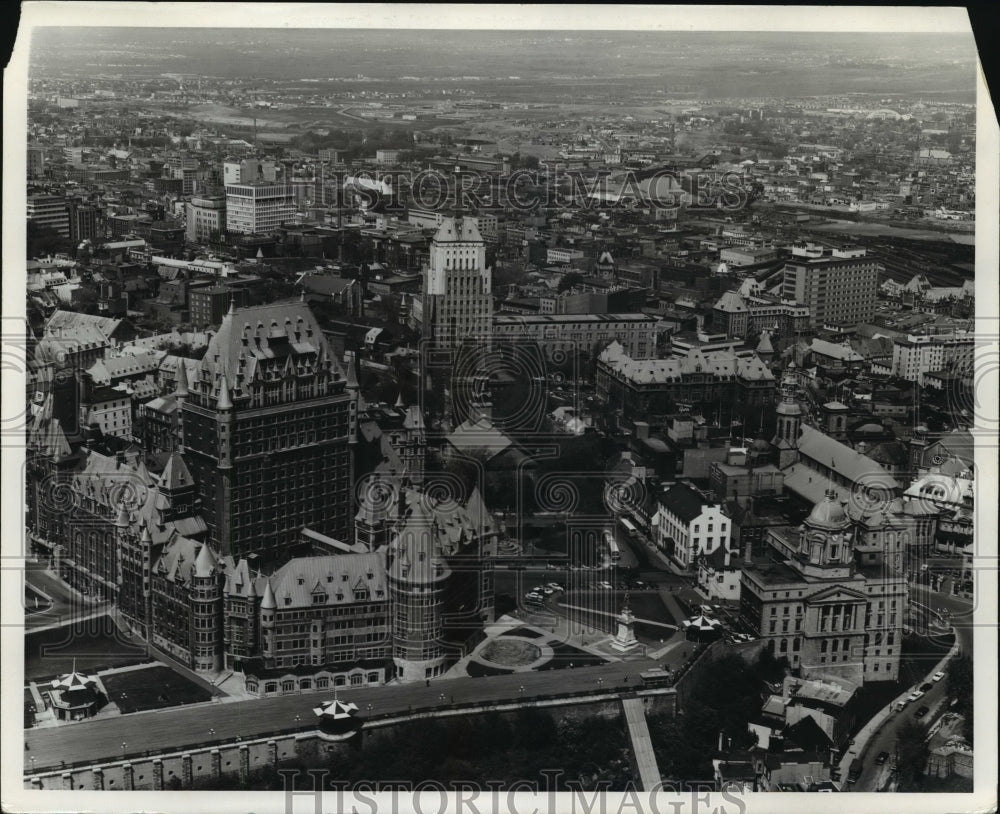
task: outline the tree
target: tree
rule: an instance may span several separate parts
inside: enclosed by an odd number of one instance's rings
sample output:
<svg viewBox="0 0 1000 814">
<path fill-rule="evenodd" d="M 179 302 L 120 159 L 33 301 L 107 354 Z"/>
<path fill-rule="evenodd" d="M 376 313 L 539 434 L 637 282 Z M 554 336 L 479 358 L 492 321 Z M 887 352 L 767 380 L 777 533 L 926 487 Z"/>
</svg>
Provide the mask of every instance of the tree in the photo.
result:
<svg viewBox="0 0 1000 814">
<path fill-rule="evenodd" d="M 558 292 L 561 293 L 569 290 L 583 282 L 583 275 L 578 272 L 567 272 L 560 280 L 558 286 Z"/>
<path fill-rule="evenodd" d="M 948 670 L 947 679 L 947 690 L 949 699 L 958 701 L 957 708 L 962 713 L 964 707 L 971 709 L 973 694 L 973 667 L 971 658 L 966 655 L 953 660 Z"/>
<path fill-rule="evenodd" d="M 914 720 L 907 720 L 897 732 L 896 745 L 899 787 L 909 789 L 923 777 L 924 772 L 929 755 L 928 736 L 928 731 L 926 726 Z"/>
<path fill-rule="evenodd" d="M 73 244 L 70 239 L 59 234 L 54 228 L 42 226 L 29 219 L 26 226 L 26 255 L 28 259 L 59 253 L 65 253 L 72 250 Z"/>
</svg>

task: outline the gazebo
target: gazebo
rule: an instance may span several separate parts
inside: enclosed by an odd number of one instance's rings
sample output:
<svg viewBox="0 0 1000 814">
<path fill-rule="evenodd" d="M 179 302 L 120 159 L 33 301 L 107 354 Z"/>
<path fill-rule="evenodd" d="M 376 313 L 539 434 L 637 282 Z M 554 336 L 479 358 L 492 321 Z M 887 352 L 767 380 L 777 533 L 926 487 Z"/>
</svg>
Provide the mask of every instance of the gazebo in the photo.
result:
<svg viewBox="0 0 1000 814">
<path fill-rule="evenodd" d="M 722 623 L 718 620 L 709 617 L 703 614 L 701 614 L 689 620 L 686 620 L 682 623 L 687 639 L 701 642 L 715 640 L 721 632 L 722 627 Z"/>
<path fill-rule="evenodd" d="M 84 675 L 76 671 L 75 664 L 72 671 L 54 680 L 48 693 L 56 716 L 60 720 L 81 720 L 95 715 L 102 704 L 104 697 L 99 688 L 96 679 Z"/>
<path fill-rule="evenodd" d="M 345 703 L 337 699 L 323 703 L 312 711 L 317 717 L 320 738 L 329 741 L 341 741 L 350 739 L 361 728 L 362 722 L 356 716 L 358 709 L 356 704 L 349 702 Z"/>
</svg>

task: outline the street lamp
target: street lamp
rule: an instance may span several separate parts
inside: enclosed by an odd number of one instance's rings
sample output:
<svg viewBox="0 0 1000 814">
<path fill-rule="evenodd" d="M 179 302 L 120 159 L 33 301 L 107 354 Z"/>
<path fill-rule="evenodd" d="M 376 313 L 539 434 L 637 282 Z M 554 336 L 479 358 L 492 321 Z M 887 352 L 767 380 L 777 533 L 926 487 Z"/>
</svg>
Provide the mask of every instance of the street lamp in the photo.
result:
<svg viewBox="0 0 1000 814">
<path fill-rule="evenodd" d="M 29 758 L 31 765 L 31 769 L 33 773 L 35 769 L 35 764 L 36 760 L 34 756 L 29 756 Z"/>
<path fill-rule="evenodd" d="M 215 732 L 214 728 L 210 728 L 209 733 L 210 737 L 213 738 L 215 737 L 216 731 Z"/>
<path fill-rule="evenodd" d="M 121 744 L 123 754 L 123 758 L 124 760 L 126 754 L 127 742 L 123 741 Z"/>
<path fill-rule="evenodd" d="M 523 684 L 521 686 L 520 684 L 519 691 L 522 696 L 523 695 L 525 691 L 525 688 Z"/>
</svg>

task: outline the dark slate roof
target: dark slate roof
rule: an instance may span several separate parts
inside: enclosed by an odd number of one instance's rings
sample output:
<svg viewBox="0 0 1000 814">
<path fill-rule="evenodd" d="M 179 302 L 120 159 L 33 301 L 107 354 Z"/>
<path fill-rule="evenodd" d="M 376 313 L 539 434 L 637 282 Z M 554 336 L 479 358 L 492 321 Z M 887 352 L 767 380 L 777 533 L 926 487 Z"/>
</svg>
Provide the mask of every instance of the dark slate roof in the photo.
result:
<svg viewBox="0 0 1000 814">
<path fill-rule="evenodd" d="M 673 514 L 686 522 L 693 520 L 702 513 L 703 499 L 698 493 L 685 484 L 675 484 L 661 496 L 660 503 Z"/>
</svg>

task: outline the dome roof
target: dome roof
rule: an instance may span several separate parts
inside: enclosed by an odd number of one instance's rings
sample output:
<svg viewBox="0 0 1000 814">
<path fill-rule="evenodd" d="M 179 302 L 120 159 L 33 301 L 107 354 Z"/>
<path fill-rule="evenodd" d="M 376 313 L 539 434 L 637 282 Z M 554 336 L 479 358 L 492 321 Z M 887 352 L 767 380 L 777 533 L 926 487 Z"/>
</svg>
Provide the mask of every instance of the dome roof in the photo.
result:
<svg viewBox="0 0 1000 814">
<path fill-rule="evenodd" d="M 823 526 L 833 528 L 840 528 L 849 522 L 846 512 L 837 495 L 833 490 L 828 490 L 824 499 L 817 503 L 806 520 L 806 524 L 813 526 Z"/>
</svg>

